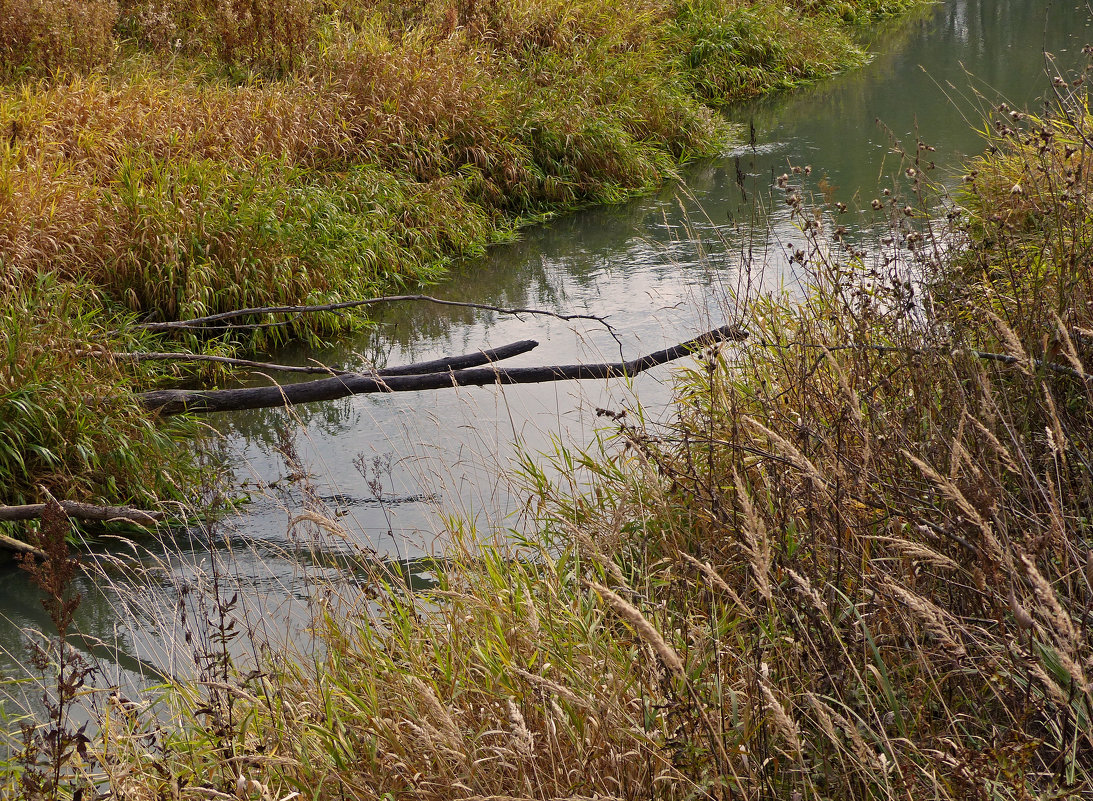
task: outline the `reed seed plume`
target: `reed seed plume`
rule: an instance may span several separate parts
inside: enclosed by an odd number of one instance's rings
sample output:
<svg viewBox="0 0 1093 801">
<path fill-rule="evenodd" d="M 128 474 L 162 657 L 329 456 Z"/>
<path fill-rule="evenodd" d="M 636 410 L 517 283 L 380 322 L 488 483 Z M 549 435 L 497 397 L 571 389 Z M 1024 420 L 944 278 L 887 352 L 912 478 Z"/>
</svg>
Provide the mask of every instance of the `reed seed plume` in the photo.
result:
<svg viewBox="0 0 1093 801">
<path fill-rule="evenodd" d="M 772 598 L 770 582 L 771 555 L 769 538 L 766 528 L 756 512 L 749 495 L 749 490 L 734 466 L 733 471 L 733 481 L 736 492 L 736 497 L 743 513 L 742 530 L 753 573 L 760 594 L 768 603 Z"/>
<path fill-rule="evenodd" d="M 664 666 L 677 675 L 684 675 L 684 664 L 677 652 L 669 645 L 651 622 L 636 608 L 611 590 L 594 582 L 587 582 L 589 586 L 602 597 L 616 614 L 631 626 L 643 641 L 657 654 Z"/>
</svg>

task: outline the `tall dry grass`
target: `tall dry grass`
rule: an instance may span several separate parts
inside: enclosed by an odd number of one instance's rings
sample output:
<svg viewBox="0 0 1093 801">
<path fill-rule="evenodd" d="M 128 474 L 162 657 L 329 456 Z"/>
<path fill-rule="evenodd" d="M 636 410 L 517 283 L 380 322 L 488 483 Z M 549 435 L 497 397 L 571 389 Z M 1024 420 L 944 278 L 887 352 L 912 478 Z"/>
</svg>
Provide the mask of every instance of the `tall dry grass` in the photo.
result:
<svg viewBox="0 0 1093 801">
<path fill-rule="evenodd" d="M 756 5 L 706 3 L 680 10 L 658 1 L 624 9 L 596 0 L 572 3 L 371 4 L 226 0 L 200 3 L 122 2 L 117 25 L 103 12 L 115 58 L 108 68 L 77 78 L 90 64 L 45 62 L 0 93 L 0 249 L 7 269 L 52 270 L 89 277 L 119 302 L 148 317 L 169 318 L 360 293 L 400 277 L 429 277 L 431 265 L 477 250 L 514 222 L 577 205 L 615 200 L 661 183 L 680 161 L 714 151 L 729 132 L 704 106 L 811 79 L 858 60 L 844 25 L 812 8 L 797 20 Z M 437 195 L 439 208 L 420 218 L 345 176 L 368 169 L 415 201 Z M 725 39 L 724 31 L 749 14 L 776 21 L 778 46 L 748 55 L 736 47 L 769 27 L 759 21 Z M 100 36 L 95 24 L 71 21 L 58 11 L 45 28 L 59 36 Z M 322 233 L 315 230 L 347 194 L 360 210 Z M 295 213 L 300 193 L 320 206 Z M 32 16 L 30 1 L 13 5 L 12 15 Z M 351 259 L 359 238 L 373 258 Z M 80 44 L 79 51 L 94 61 L 95 47 Z M 748 72 L 729 80 L 743 59 Z M 17 25 L 6 29 L 13 40 L 23 35 Z"/>
<path fill-rule="evenodd" d="M 54 74 L 72 70 L 85 71 L 110 63 L 114 57 L 117 45 L 112 31 L 118 16 L 118 9 L 115 0 L 3 0 L 0 6 L 0 80 L 20 79 L 29 75 Z"/>
</svg>

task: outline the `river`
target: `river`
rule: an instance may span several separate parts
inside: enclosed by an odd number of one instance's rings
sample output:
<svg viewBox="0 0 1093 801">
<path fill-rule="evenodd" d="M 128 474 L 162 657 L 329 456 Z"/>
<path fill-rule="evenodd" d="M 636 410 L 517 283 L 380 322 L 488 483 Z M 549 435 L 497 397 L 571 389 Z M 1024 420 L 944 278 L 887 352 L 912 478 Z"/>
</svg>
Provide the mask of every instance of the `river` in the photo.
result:
<svg viewBox="0 0 1093 801">
<path fill-rule="evenodd" d="M 1078 64 L 1091 30 L 1086 6 L 1037 0 L 948 0 L 877 33 L 870 65 L 808 89 L 733 110 L 743 144 L 715 159 L 689 166 L 658 194 L 613 207 L 587 210 L 520 232 L 519 239 L 459 265 L 434 295 L 454 300 L 607 317 L 619 339 L 595 321 L 568 322 L 546 316 L 521 316 L 419 303 L 381 309 L 375 329 L 322 352 L 295 350 L 274 354 L 276 361 L 305 363 L 311 360 L 347 368 L 399 364 L 464 353 L 529 338 L 541 344 L 511 364 L 552 364 L 632 358 L 733 320 L 736 298 L 758 290 L 802 292 L 786 253 L 803 238 L 773 186 L 775 177 L 798 165 L 812 170 L 792 177 L 818 203 L 841 200 L 853 209 L 841 219 L 867 243 L 874 217 L 869 203 L 903 170 L 894 142 L 913 152 L 920 140 L 931 147 L 936 180 L 955 185 L 961 160 L 981 150 L 985 109 L 1001 101 L 1036 109 L 1056 72 L 1045 52 L 1064 66 Z M 182 609 L 200 626 L 199 592 L 178 594 L 178 587 L 207 581 L 215 567 L 224 593 L 240 592 L 256 625 L 305 620 L 315 576 L 335 567 L 301 569 L 300 547 L 310 536 L 306 520 L 289 529 L 310 497 L 338 515 L 349 539 L 324 541 L 323 553 L 370 551 L 383 559 L 421 566 L 420 558 L 443 552 L 451 519 L 475 537 L 501 536 L 519 525 L 520 495 L 508 485 L 512 458 L 588 443 L 600 419 L 594 410 L 642 407 L 650 417 L 664 413 L 673 371 L 665 366 L 628 382 L 578 382 L 363 396 L 292 410 L 227 414 L 210 421 L 233 472 L 232 491 L 251 500 L 212 530 L 181 531 L 172 547 L 149 546 L 136 562 L 148 568 L 139 578 L 111 569 L 112 579 L 134 603 L 121 609 L 117 594 L 86 578 L 76 625 L 104 662 L 104 682 L 128 683 L 149 661 L 168 671 L 185 669 L 185 656 L 174 651 L 183 631 Z M 48 627 L 35 590 L 16 568 L 4 568 L 1 631 L 4 675 L 21 677 L 27 633 Z M 294 480 L 283 451 L 290 440 L 310 480 Z M 119 544 L 107 556 L 127 555 Z"/>
</svg>

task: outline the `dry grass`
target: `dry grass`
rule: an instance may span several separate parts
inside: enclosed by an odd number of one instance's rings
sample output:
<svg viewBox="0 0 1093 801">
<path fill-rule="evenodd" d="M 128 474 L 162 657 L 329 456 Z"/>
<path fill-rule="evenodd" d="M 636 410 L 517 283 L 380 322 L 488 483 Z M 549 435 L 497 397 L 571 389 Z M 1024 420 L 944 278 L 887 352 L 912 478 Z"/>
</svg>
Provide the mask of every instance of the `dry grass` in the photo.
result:
<svg viewBox="0 0 1093 801">
<path fill-rule="evenodd" d="M 115 0 L 2 0 L 0 6 L 0 79 L 17 79 L 29 74 L 49 74 L 72 70 L 85 71 L 113 61 L 116 44 L 112 32 L 118 13 Z"/>
<path fill-rule="evenodd" d="M 76 78 L 106 58 L 88 43 L 76 48 L 88 61 L 26 58 L 7 72 L 49 77 L 9 84 L 0 97 L 0 251 L 6 268 L 89 276 L 113 298 L 146 316 L 168 318 L 245 306 L 299 302 L 313 295 L 355 294 L 397 275 L 430 276 L 428 265 L 480 248 L 498 228 L 560 208 L 614 200 L 659 184 L 681 160 L 714 151 L 728 133 L 700 102 L 721 102 L 826 73 L 857 58 L 844 33 L 826 17 L 824 37 L 811 16 L 794 23 L 784 15 L 712 3 L 688 11 L 685 25 L 675 8 L 657 1 L 623 9 L 598 0 L 570 3 L 353 4 L 297 0 L 180 2 L 122 2 L 119 22 L 102 10 L 100 24 L 63 16 L 93 13 L 94 5 L 50 5 L 48 30 L 59 36 L 111 36 L 106 68 Z M 298 244 L 312 234 L 290 219 L 290 198 L 297 192 L 354 196 L 357 203 L 376 208 L 380 219 L 363 218 L 356 227 L 422 245 L 354 265 Z M 677 60 L 722 19 L 753 13 L 778 21 L 779 48 L 746 58 L 748 74 L 716 89 L 691 85 L 695 64 L 679 73 Z M 448 205 L 425 221 L 405 216 L 386 199 L 342 183 L 347 170 L 371 169 L 406 195 L 441 193 Z M 740 55 L 730 48 L 701 69 L 704 83 L 734 69 Z M 28 1 L 11 7 L 16 18 L 40 7 Z M 5 30 L 15 41 L 34 37 L 13 26 Z M 239 210 L 242 220 L 216 219 Z"/>
</svg>

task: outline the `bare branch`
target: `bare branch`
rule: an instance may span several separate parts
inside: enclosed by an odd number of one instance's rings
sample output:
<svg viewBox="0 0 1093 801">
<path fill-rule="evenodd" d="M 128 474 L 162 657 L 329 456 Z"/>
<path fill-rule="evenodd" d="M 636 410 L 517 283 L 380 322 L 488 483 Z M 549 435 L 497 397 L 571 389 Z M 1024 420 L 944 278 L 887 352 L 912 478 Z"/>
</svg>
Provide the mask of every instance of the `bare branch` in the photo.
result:
<svg viewBox="0 0 1093 801">
<path fill-rule="evenodd" d="M 518 307 L 510 308 L 487 304 L 442 299 L 422 294 L 413 294 L 360 299 L 329 304 L 257 307 L 229 311 L 181 321 L 138 323 L 137 328 L 154 332 L 168 332 L 178 330 L 218 331 L 237 330 L 254 330 L 285 325 L 308 313 L 343 311 L 375 304 L 412 301 L 475 309 L 516 316 L 527 315 L 550 316 L 564 321 L 589 320 L 602 325 L 618 341 L 617 332 L 604 316 L 585 314 L 565 314 L 542 309 Z M 224 321 L 248 316 L 273 314 L 289 314 L 294 316 L 290 320 L 269 323 L 247 324 L 231 324 Z"/>
<path fill-rule="evenodd" d="M 257 369 L 270 372 L 277 372 L 328 375 L 342 375 L 351 372 L 323 365 L 293 365 L 270 363 L 216 355 L 185 352 L 116 352 L 95 350 L 76 352 L 77 358 L 108 358 L 130 362 L 161 361 L 190 362 L 203 362 L 221 364 L 229 366 Z"/>
</svg>

